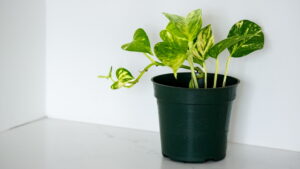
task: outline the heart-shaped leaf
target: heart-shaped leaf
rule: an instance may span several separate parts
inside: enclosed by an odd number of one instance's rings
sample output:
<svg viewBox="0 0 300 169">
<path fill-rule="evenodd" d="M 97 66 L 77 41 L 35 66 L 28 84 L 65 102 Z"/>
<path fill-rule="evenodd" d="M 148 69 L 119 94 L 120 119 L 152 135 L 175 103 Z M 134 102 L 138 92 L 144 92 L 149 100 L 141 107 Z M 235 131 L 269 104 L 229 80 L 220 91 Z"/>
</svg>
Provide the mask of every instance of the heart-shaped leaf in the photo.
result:
<svg viewBox="0 0 300 169">
<path fill-rule="evenodd" d="M 125 50 L 130 51 L 139 52 L 148 53 L 152 55 L 152 53 L 149 39 L 145 31 L 141 28 L 140 28 L 136 30 L 133 37 L 133 41 L 129 43 L 124 44 L 121 48 Z"/>
<path fill-rule="evenodd" d="M 173 45 L 173 44 L 166 42 L 160 42 L 156 44 L 154 48 L 154 51 L 157 57 L 163 64 L 172 68 L 173 72 L 175 77 L 177 77 L 177 71 L 181 65 L 182 65 L 186 58 L 186 50 L 184 50 Z"/>
<path fill-rule="evenodd" d="M 197 37 L 196 45 L 202 59 L 202 60 L 206 60 L 208 56 L 207 55 L 208 50 L 214 45 L 214 37 L 212 33 L 211 25 L 209 25 L 201 29 Z"/>
<path fill-rule="evenodd" d="M 264 35 L 260 26 L 253 22 L 248 20 L 241 20 L 232 26 L 228 35 L 228 37 L 239 36 L 243 36 L 252 35 L 236 44 L 229 47 L 228 49 L 232 57 L 241 57 L 249 54 L 255 51 L 263 48 L 264 44 Z"/>
</svg>

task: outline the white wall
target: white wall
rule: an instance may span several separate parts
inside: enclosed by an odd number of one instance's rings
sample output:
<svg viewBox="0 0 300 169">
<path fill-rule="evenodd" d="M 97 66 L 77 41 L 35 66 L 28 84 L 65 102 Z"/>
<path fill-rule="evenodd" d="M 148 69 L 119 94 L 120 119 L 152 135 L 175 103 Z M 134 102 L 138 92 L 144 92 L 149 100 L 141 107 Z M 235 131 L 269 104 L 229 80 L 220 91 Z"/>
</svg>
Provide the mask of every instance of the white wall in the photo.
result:
<svg viewBox="0 0 300 169">
<path fill-rule="evenodd" d="M 95 77 L 100 74 L 106 74 L 111 64 L 116 67 L 123 66 L 133 71 L 135 75 L 149 62 L 140 54 L 121 51 L 120 46 L 124 43 L 130 41 L 134 30 L 140 27 L 145 28 L 153 44 L 159 41 L 158 33 L 168 21 L 160 13 L 165 12 L 184 14 L 193 9 L 202 8 L 204 13 L 204 23 L 212 23 L 214 32 L 218 40 L 225 37 L 229 29 L 236 21 L 246 18 L 254 21 L 263 27 L 265 34 L 265 49 L 247 57 L 233 60 L 229 73 L 241 79 L 237 99 L 234 106 L 230 134 L 230 139 L 235 142 L 300 151 L 300 108 L 299 104 L 300 96 L 299 64 L 300 60 L 299 51 L 300 1 L 294 0 L 277 1 L 271 0 L 225 0 L 187 0 L 183 1 L 165 0 L 112 0 L 108 1 L 86 0 L 47 0 L 47 116 L 58 118 L 133 128 L 158 131 L 157 109 L 150 78 L 155 75 L 171 71 L 166 68 L 151 69 L 143 78 L 140 83 L 133 88 L 114 91 L 109 89 L 110 82 Z"/>
<path fill-rule="evenodd" d="M 40 0 L 29 0 L 25 1 L 21 0 L 0 0 L 0 79 L 0 131 L 43 117 L 45 114 L 45 65 L 45 2 Z"/>
</svg>

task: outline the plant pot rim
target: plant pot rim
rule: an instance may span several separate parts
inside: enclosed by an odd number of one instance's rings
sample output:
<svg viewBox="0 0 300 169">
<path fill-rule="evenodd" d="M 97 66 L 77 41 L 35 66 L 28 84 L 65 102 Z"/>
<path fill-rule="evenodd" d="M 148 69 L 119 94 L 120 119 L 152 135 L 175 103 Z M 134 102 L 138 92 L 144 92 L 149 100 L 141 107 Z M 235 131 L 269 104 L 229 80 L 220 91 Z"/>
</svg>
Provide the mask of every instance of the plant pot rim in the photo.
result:
<svg viewBox="0 0 300 169">
<path fill-rule="evenodd" d="M 237 86 L 240 82 L 241 81 L 237 78 L 231 76 L 227 76 L 227 79 L 231 79 L 230 78 L 235 80 L 236 82 L 236 83 L 229 85 L 224 86 L 226 87 L 209 88 L 191 88 L 175 86 L 170 85 L 162 84 L 158 82 L 157 82 L 156 78 L 163 76 L 174 76 L 173 73 L 167 73 L 163 74 L 157 75 L 151 78 L 151 80 L 155 85 L 171 88 L 177 89 L 194 90 L 218 90 L 232 88 Z M 177 75 L 182 74 L 190 74 L 190 72 L 178 72 Z M 223 77 L 225 75 L 221 74 L 218 74 L 218 77 L 221 76 Z M 215 75 L 212 73 L 206 73 L 209 75 Z"/>
</svg>

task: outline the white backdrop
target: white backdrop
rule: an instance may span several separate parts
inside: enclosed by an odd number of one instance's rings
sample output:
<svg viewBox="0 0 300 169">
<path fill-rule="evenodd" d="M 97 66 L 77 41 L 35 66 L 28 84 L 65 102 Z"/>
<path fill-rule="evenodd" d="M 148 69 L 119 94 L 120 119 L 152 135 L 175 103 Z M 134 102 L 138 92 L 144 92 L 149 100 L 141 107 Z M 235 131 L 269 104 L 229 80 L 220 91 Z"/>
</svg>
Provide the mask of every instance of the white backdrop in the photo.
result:
<svg viewBox="0 0 300 169">
<path fill-rule="evenodd" d="M 0 82 L 0 131 L 40 118 L 45 116 L 45 33 L 45 1 L 37 0 L 0 0 Z"/>
<path fill-rule="evenodd" d="M 238 96 L 233 108 L 230 132 L 230 140 L 234 142 L 285 149 L 300 151 L 300 108 L 299 104 L 300 96 L 299 64 L 300 60 L 299 51 L 300 1 L 294 0 L 251 0 L 186 0 L 182 1 L 166 0 L 112 0 L 108 1 L 86 0 L 47 0 L 47 67 L 46 74 L 47 80 L 46 97 L 47 103 L 46 108 L 48 116 L 57 118 L 147 130 L 158 131 L 158 120 L 157 109 L 150 78 L 155 75 L 171 71 L 167 68 L 151 69 L 134 88 L 114 91 L 108 89 L 111 83 L 105 80 L 95 78 L 100 74 L 106 74 L 111 65 L 118 67 L 123 66 L 131 70 L 136 75 L 149 61 L 141 54 L 123 51 L 119 48 L 124 42 L 129 42 L 135 29 L 141 27 L 147 31 L 153 44 L 159 41 L 159 31 L 168 23 L 161 13 L 166 12 L 184 15 L 188 12 L 197 8 L 203 8 L 204 24 L 211 23 L 217 40 L 223 39 L 233 24 L 242 19 L 250 19 L 262 26 L 265 34 L 265 48 L 244 58 L 238 59 L 233 59 L 230 69 L 230 74 L 240 78 L 241 82 L 238 92 Z M 225 53 L 221 58 L 225 59 Z"/>
</svg>

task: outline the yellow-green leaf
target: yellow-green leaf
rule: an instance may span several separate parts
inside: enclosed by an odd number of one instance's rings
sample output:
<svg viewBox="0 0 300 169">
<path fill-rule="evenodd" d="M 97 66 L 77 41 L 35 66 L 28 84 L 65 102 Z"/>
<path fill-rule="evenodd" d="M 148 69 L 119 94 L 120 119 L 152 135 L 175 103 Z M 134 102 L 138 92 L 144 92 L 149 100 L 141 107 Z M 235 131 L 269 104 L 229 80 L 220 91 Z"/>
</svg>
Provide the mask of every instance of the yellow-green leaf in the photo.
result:
<svg viewBox="0 0 300 169">
<path fill-rule="evenodd" d="M 166 30 L 167 30 L 172 33 L 172 34 L 178 38 L 180 38 L 187 41 L 187 37 L 177 28 L 173 22 L 168 22 L 170 23 L 166 26 Z"/>
<path fill-rule="evenodd" d="M 145 31 L 141 28 L 140 28 L 136 30 L 133 37 L 133 41 L 129 43 L 124 44 L 121 48 L 128 51 L 140 52 L 152 54 L 150 43 L 149 39 Z"/>
<path fill-rule="evenodd" d="M 176 14 L 163 13 L 169 20 L 172 23 L 167 26 L 168 27 L 169 25 L 169 28 L 166 29 L 169 29 L 171 32 L 172 30 L 179 34 L 181 34 L 185 36 L 186 38 L 187 36 L 187 26 L 185 20 L 185 18 L 181 16 L 175 15 Z"/>
<path fill-rule="evenodd" d="M 176 48 L 173 44 L 166 42 L 160 42 L 156 44 L 154 48 L 154 51 L 158 59 L 165 65 L 171 67 L 176 78 L 177 74 L 177 71 L 183 63 L 185 60 L 187 56 L 186 55 L 186 50 L 182 50 L 181 48 Z"/>
<path fill-rule="evenodd" d="M 193 11 L 188 14 L 185 21 L 187 25 L 187 32 L 189 40 L 194 40 L 197 36 L 202 26 L 202 13 L 201 9 L 198 9 Z"/>
<path fill-rule="evenodd" d="M 162 30 L 160 33 L 160 35 L 161 39 L 165 42 L 167 42 L 173 45 L 177 48 L 181 48 L 183 50 L 187 50 L 188 46 L 188 41 L 186 39 L 179 37 L 175 35 L 171 32 L 168 30 Z"/>
<path fill-rule="evenodd" d="M 202 26 L 202 16 L 200 8 L 191 12 L 185 17 L 180 16 L 178 15 L 166 13 L 162 13 L 169 19 L 170 22 L 167 27 L 166 29 L 168 30 L 175 35 L 186 39 L 189 41 L 193 41 L 196 37 L 200 30 Z"/>
</svg>

